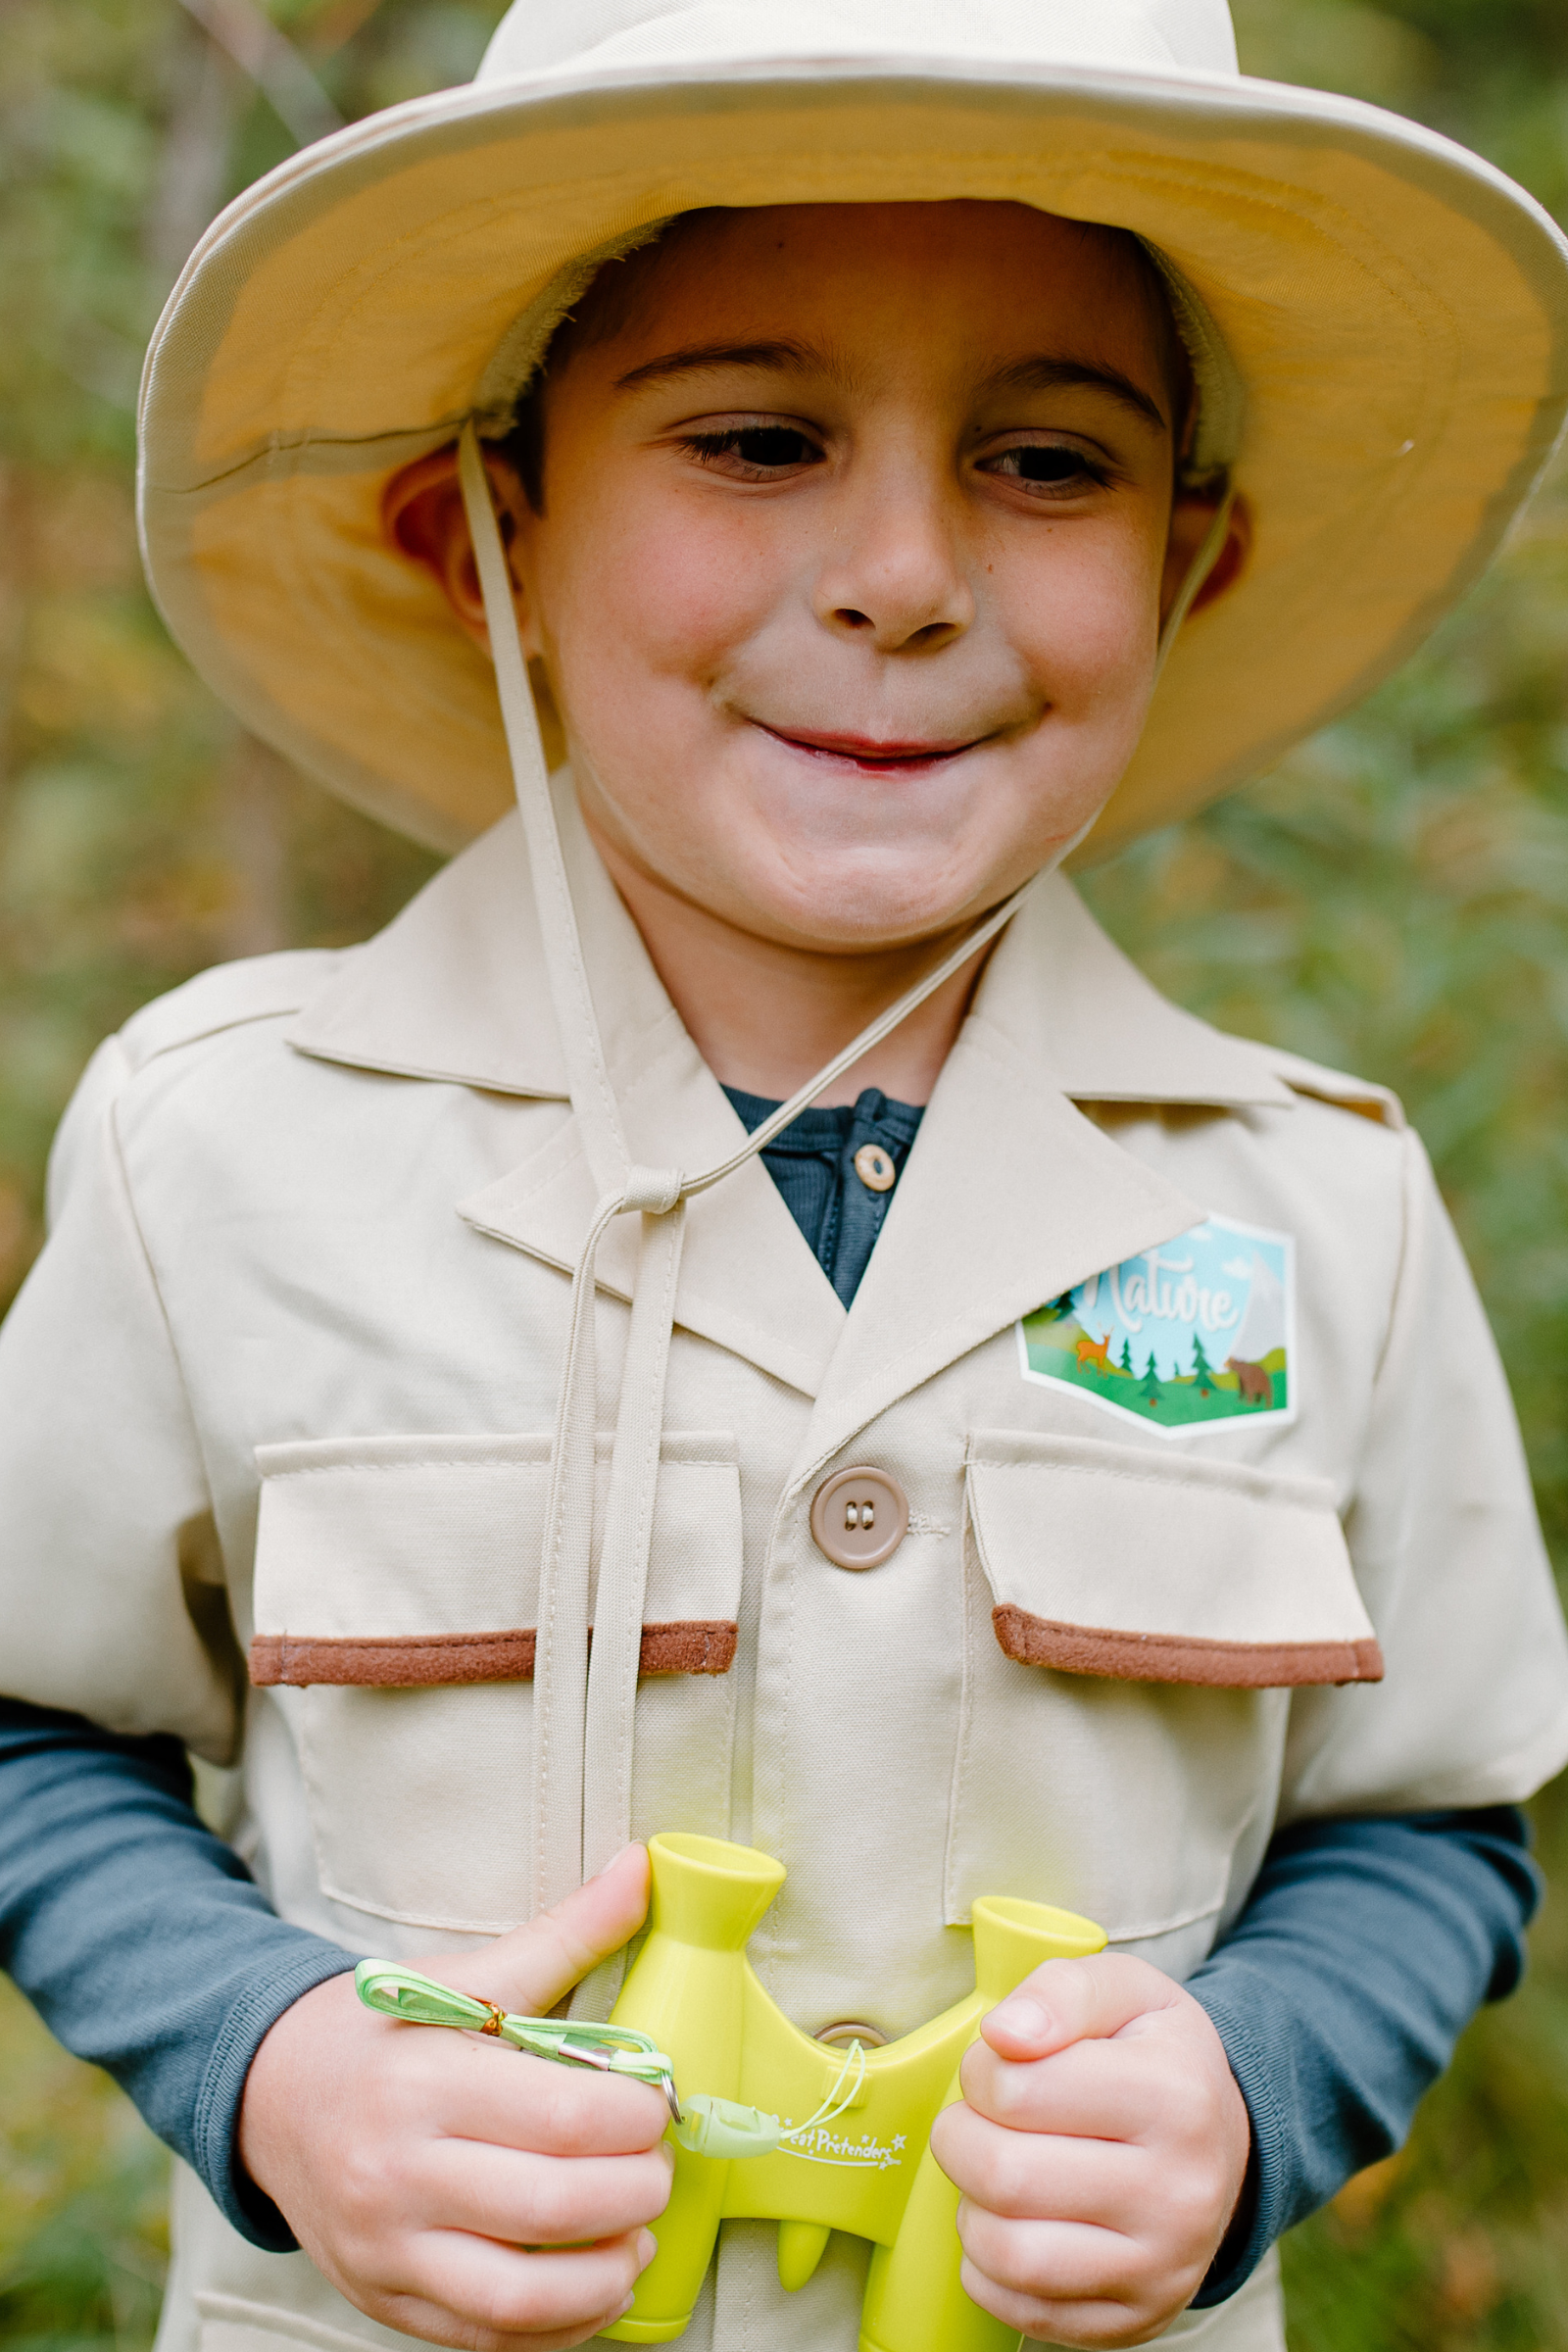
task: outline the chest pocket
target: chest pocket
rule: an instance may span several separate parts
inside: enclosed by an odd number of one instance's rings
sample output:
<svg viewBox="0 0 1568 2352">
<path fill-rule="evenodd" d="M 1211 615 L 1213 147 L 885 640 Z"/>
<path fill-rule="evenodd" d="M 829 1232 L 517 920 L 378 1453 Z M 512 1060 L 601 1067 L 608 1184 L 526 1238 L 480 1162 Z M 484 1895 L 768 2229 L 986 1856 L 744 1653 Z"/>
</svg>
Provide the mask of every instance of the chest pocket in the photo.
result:
<svg viewBox="0 0 1568 2352">
<path fill-rule="evenodd" d="M 982 1436 L 971 1444 L 967 1468 L 968 1508 L 977 1552 L 993 1596 L 993 1628 L 1004 1654 L 1023 1663 L 1117 1680 L 1257 1689 L 1381 1680 L 1380 1649 L 1356 1585 L 1330 1489 L 1323 1482 L 1273 1476 L 1246 1467 L 1076 1439 L 1009 1435 Z"/>
<path fill-rule="evenodd" d="M 1167 1452 L 1064 1436 L 979 1432 L 968 1444 L 964 1682 L 950 1831 L 947 1917 L 962 1920 L 978 1891 L 1025 1892 L 1024 1876 L 1046 1877 L 1056 1900 L 1102 1921 L 1115 1943 L 1136 1946 L 1180 1976 L 1205 1951 L 1230 1890 L 1255 1869 L 1275 1812 L 1291 1688 L 1379 1678 L 1383 1665 L 1327 1485 Z"/>
<path fill-rule="evenodd" d="M 525 1909 L 520 1809 L 528 1787 L 539 1561 L 549 1483 L 549 1439 L 544 1436 L 315 1441 L 257 1448 L 262 1480 L 250 1666 L 252 1684 L 278 1690 L 297 1733 L 322 1891 L 358 1910 L 422 1927 L 496 1934 L 516 1923 Z M 742 1574 L 741 1507 L 734 1443 L 728 1436 L 666 1435 L 662 1450 L 644 1614 L 636 1725 L 634 1834 L 671 1827 L 727 1835 L 732 1684 Z M 609 1438 L 600 1440 L 595 1557 L 609 1476 Z"/>
</svg>

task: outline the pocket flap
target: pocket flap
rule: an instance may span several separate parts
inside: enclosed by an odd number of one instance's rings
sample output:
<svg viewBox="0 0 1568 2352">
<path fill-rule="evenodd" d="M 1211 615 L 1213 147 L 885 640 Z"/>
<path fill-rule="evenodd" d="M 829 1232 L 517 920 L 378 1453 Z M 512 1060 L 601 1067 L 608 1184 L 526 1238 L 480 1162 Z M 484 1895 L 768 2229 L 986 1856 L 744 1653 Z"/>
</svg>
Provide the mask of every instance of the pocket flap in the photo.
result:
<svg viewBox="0 0 1568 2352">
<path fill-rule="evenodd" d="M 298 1442 L 256 1448 L 262 1486 L 257 1545 L 251 1678 L 255 1685 L 410 1687 L 528 1680 L 533 1675 L 539 1565 L 549 1486 L 550 1440 L 542 1434 L 506 1437 L 397 1437 Z M 722 1673 L 735 1657 L 742 1566 L 740 1499 L 734 1442 L 727 1435 L 676 1434 L 663 1440 L 651 1544 L 640 1669 L 644 1675 Z M 611 1440 L 600 1438 L 596 1520 L 602 1520 Z"/>
<path fill-rule="evenodd" d="M 975 1548 L 992 1592 L 995 1636 L 1007 1656 L 1065 1672 L 1124 1680 L 1251 1688 L 1378 1681 L 1383 1672 L 1382 1654 L 1359 1593 L 1327 1482 L 1276 1476 L 1250 1468 L 1083 1439 L 979 1432 L 970 1441 L 967 1467 L 968 1507 Z"/>
</svg>

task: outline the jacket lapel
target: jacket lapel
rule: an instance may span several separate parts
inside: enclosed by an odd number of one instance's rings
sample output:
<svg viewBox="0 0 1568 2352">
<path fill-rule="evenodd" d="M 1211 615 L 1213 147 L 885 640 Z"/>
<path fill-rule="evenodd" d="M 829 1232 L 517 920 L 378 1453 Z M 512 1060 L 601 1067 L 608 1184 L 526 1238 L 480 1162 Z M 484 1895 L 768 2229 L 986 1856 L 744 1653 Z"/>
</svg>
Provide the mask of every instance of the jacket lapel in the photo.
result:
<svg viewBox="0 0 1568 2352">
<path fill-rule="evenodd" d="M 1221 1035 L 1164 1001 L 1104 936 L 1064 878 L 1053 877 L 1032 898 L 993 953 L 971 1014 L 939 1082 L 853 1311 L 848 1317 L 763 1166 L 756 1159 L 690 1202 L 675 1319 L 817 1399 L 812 1458 L 830 1453 L 871 1415 L 1050 1297 L 1198 1221 L 1206 1204 L 1195 1202 L 1101 1133 L 1074 1103 L 1104 1101 L 1286 1108 L 1295 1099 L 1269 1050 Z M 559 1102 L 566 1088 L 518 821 L 512 816 L 454 860 L 380 936 L 351 955 L 302 1010 L 289 1039 L 300 1052 L 364 1067 Z M 568 779 L 558 784 L 562 835 L 610 1067 L 633 1156 L 644 1164 L 705 1169 L 730 1155 L 744 1132 L 715 1079 L 701 1060 L 582 825 Z M 473 1227 L 567 1271 L 576 1263 L 596 1201 L 575 1123 L 569 1113 L 526 1160 L 457 1206 Z M 639 1241 L 636 1219 L 613 1225 L 600 1251 L 600 1284 L 629 1298 Z"/>
<path fill-rule="evenodd" d="M 1200 1219 L 1202 1207 L 1104 1136 L 1039 1070 L 969 1024 L 943 1071 L 820 1395 L 808 1442 L 813 1460 L 832 1454 L 863 1423 L 969 1349 L 1087 1276 L 1184 1231 Z"/>
<path fill-rule="evenodd" d="M 846 1313 L 763 1165 L 755 1157 L 711 1190 L 690 1199 L 675 1306 L 675 1323 L 722 1346 L 808 1396 L 816 1395 L 846 1323 Z M 683 1031 L 641 1065 L 629 1087 L 612 1066 L 631 1151 L 646 1165 L 711 1166 L 729 1155 L 744 1140 L 745 1129 Z M 531 1159 L 458 1206 L 474 1227 L 569 1271 L 582 1248 L 595 1206 L 595 1191 L 574 1119 L 567 1119 Z M 639 1240 L 638 1219 L 628 1216 L 613 1222 L 599 1249 L 598 1287 L 625 1299 L 631 1297 Z"/>
<path fill-rule="evenodd" d="M 1028 903 L 992 956 L 969 1018 L 942 1073 L 817 1402 L 808 1442 L 813 1466 L 849 1442 L 856 1429 L 949 1363 L 1084 1278 L 1191 1228 L 1207 1209 L 1102 1133 L 1072 1100 L 1182 1102 L 1224 1107 L 1289 1107 L 1294 1099 L 1260 1048 L 1226 1038 L 1166 1003 L 1102 934 L 1065 880 L 1052 879 Z"/>
<path fill-rule="evenodd" d="M 745 1140 L 745 1130 L 716 1080 L 699 1055 L 581 823 L 574 797 L 563 793 L 559 812 L 572 894 L 611 1079 L 633 1162 L 699 1172 L 725 1161 Z M 815 1395 L 843 1327 L 846 1313 L 763 1166 L 754 1159 L 716 1188 L 690 1199 L 675 1307 L 675 1322 L 727 1348 L 807 1395 Z M 575 1119 L 567 1119 L 533 1159 L 459 1206 L 459 1213 L 481 1230 L 568 1269 L 576 1263 L 597 1200 Z M 632 1294 L 640 1237 L 638 1218 L 625 1215 L 612 1224 L 598 1252 L 599 1286 L 625 1298 Z M 517 857 L 514 903 L 532 913 L 526 870 Z"/>
</svg>

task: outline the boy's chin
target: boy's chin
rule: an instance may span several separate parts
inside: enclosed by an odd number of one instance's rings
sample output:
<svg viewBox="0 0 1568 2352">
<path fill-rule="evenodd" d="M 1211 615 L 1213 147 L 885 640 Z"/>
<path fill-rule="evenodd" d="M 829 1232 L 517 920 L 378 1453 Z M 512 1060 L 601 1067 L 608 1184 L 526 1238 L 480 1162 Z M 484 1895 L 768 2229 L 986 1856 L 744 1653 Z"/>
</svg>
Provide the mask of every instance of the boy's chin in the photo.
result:
<svg viewBox="0 0 1568 2352">
<path fill-rule="evenodd" d="M 935 876 L 930 870 L 901 875 L 866 872 L 843 858 L 795 867 L 788 891 L 756 885 L 740 899 L 749 916 L 741 926 L 777 942 L 822 954 L 872 955 L 903 950 L 927 940 L 938 940 L 980 918 L 1028 877 L 1025 869 L 1012 876 Z"/>
<path fill-rule="evenodd" d="M 719 862 L 727 866 L 725 918 L 759 934 L 824 952 L 875 953 L 948 935 L 977 921 L 1034 876 L 1058 865 L 1093 823 L 1103 802 L 1097 796 L 1082 814 L 1021 837 L 1009 828 L 993 838 L 956 839 L 911 827 L 892 843 L 884 835 L 858 840 L 845 834 L 792 839 L 765 826 L 751 842 L 730 836 L 731 856 L 709 865 L 709 880 L 717 881 Z"/>
</svg>

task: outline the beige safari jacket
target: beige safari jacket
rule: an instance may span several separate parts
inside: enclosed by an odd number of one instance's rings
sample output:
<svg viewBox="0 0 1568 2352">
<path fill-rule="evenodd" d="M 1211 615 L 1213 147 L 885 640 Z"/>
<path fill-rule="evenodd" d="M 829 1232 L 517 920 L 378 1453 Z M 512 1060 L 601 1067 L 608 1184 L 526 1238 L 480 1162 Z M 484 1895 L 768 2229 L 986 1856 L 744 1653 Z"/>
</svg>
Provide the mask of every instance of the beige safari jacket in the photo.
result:
<svg viewBox="0 0 1568 2352">
<path fill-rule="evenodd" d="M 1275 1825 L 1303 1814 L 1476 1805 L 1526 1796 L 1568 1755 L 1568 1657 L 1500 1364 L 1420 1147 L 1388 1095 L 1212 1030 L 1158 998 L 1056 878 L 1039 890 L 995 950 L 848 1314 L 759 1161 L 691 1201 L 675 1309 L 636 1716 L 633 1825 L 735 1837 L 780 1856 L 790 1875 L 752 1950 L 770 1992 L 807 2032 L 851 2017 L 901 2034 L 969 1988 L 972 1899 L 1010 1893 L 1069 1906 L 1179 1979 L 1240 1910 Z M 358 1950 L 401 1955 L 495 1935 L 519 1920 L 539 1542 L 569 1280 L 596 1199 L 574 1133 L 514 816 L 451 863 L 378 939 L 344 953 L 289 953 L 212 971 L 138 1014 L 95 1058 L 63 1128 L 52 1173 L 53 1235 L 0 1340 L 0 1682 L 126 1732 L 170 1731 L 243 1776 L 236 1842 L 280 1914 Z M 688 1038 L 584 833 L 568 818 L 566 851 L 608 1055 L 632 1150 L 649 1163 L 724 1157 L 741 1125 Z M 245 2244 L 182 2174 L 164 2352 L 407 2344 L 348 2306 L 306 2261 Z M 784 2297 L 765 2225 L 731 2224 L 688 2340 L 700 2352 L 854 2352 L 864 2249 L 840 2236 L 808 2287 Z M 909 1498 L 908 1532 L 884 1566 L 847 1574 L 814 1544 L 808 1510 L 822 1480 L 851 1463 L 889 1471 Z M 1186 1305 L 1208 1370 L 1153 1365 L 1200 1418 L 1170 1432 L 1128 1336 L 1148 1311 Z M 1282 2352 L 1273 2265 L 1231 2303 L 1169 2331 L 1211 2352 Z M 613 1419 L 635 1243 L 623 1219 L 599 1253 L 601 1427 Z M 1248 1279 L 1260 1304 L 1250 1342 L 1225 1283 Z M 1236 1274 L 1192 1276 L 1195 1231 Z"/>
</svg>

